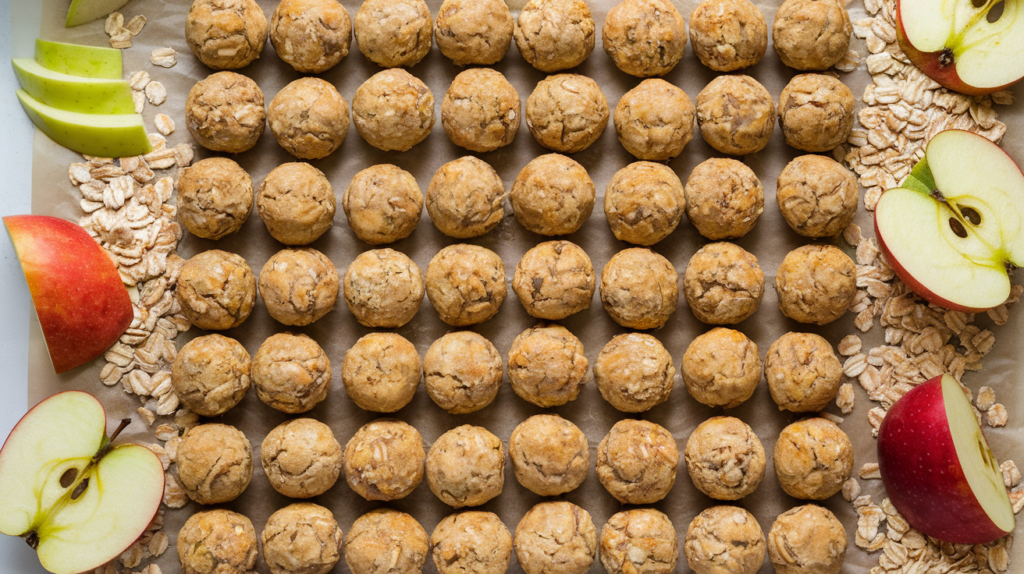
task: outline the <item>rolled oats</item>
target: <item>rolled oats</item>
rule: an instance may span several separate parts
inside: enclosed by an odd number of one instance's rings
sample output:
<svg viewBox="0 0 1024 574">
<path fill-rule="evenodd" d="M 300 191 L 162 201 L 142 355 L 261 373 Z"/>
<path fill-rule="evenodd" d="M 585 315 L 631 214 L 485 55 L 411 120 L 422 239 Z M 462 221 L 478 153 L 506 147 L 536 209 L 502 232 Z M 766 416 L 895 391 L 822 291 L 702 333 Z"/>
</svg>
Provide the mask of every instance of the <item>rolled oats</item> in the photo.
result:
<svg viewBox="0 0 1024 574">
<path fill-rule="evenodd" d="M 843 366 L 843 372 L 847 377 L 856 378 L 868 367 L 867 356 L 862 353 L 859 353 L 848 358 Z"/>
<path fill-rule="evenodd" d="M 837 346 L 838 353 L 843 356 L 851 356 L 859 353 L 862 347 L 861 339 L 856 334 L 852 334 L 844 337 Z"/>
<path fill-rule="evenodd" d="M 159 106 L 159 105 L 163 104 L 167 96 L 167 92 L 163 84 L 158 81 L 150 81 L 145 87 L 145 93 L 146 97 L 151 104 Z"/>
<path fill-rule="evenodd" d="M 173 119 L 166 114 L 160 113 L 154 119 L 154 124 L 156 128 L 162 135 L 167 136 L 175 131 L 175 125 Z"/>
<path fill-rule="evenodd" d="M 975 404 L 978 409 L 982 411 L 987 411 L 995 405 L 995 390 L 988 386 L 983 386 L 979 388 Z"/>
<path fill-rule="evenodd" d="M 1007 460 L 1002 463 L 1000 467 L 1004 480 L 1004 484 L 1007 489 L 1011 489 L 1017 486 L 1021 481 L 1021 474 L 1015 464 L 1012 460 Z"/>
<path fill-rule="evenodd" d="M 147 426 L 151 426 L 155 422 L 156 414 L 149 409 L 144 407 L 141 407 L 136 410 L 143 418 L 146 422 Z"/>
<path fill-rule="evenodd" d="M 842 495 L 846 501 L 852 501 L 860 495 L 861 488 L 859 483 L 856 478 L 851 477 L 844 482 L 842 486 Z"/>
<path fill-rule="evenodd" d="M 173 509 L 182 508 L 187 504 L 188 500 L 187 496 L 179 484 L 176 478 L 173 474 L 168 473 L 165 477 L 164 504 L 168 507 Z"/>
<path fill-rule="evenodd" d="M 119 12 L 114 11 L 105 19 L 104 30 L 107 35 L 112 35 L 124 27 L 124 16 Z"/>
<path fill-rule="evenodd" d="M 853 386 L 849 383 L 845 383 L 840 386 L 837 396 L 836 402 L 842 413 L 847 414 L 851 413 L 854 409 L 855 396 Z"/>
<path fill-rule="evenodd" d="M 176 52 L 173 48 L 167 47 L 154 49 L 151 53 L 150 58 L 151 63 L 154 65 L 166 68 L 172 68 L 176 63 Z"/>
<path fill-rule="evenodd" d="M 144 110 L 147 99 L 144 91 L 133 91 L 132 95 L 135 108 L 135 113 L 141 114 Z"/>
<path fill-rule="evenodd" d="M 1008 417 L 1007 409 L 1001 403 L 996 403 L 986 411 L 986 421 L 990 427 L 1001 427 L 1006 425 Z"/>
<path fill-rule="evenodd" d="M 878 463 L 866 463 L 859 469 L 858 476 L 862 479 L 868 480 L 871 479 L 881 479 Z"/>
</svg>

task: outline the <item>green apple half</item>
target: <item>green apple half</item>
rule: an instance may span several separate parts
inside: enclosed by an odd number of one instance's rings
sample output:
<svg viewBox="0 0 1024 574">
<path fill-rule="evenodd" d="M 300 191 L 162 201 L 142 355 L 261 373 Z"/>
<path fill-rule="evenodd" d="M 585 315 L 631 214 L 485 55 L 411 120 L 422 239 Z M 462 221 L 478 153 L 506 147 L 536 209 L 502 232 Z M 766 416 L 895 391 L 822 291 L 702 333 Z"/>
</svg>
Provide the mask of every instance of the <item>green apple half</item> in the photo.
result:
<svg viewBox="0 0 1024 574">
<path fill-rule="evenodd" d="M 109 48 L 77 45 L 36 39 L 34 59 L 44 67 L 55 72 L 95 79 L 109 79 L 118 80 L 122 78 L 122 56 L 119 50 Z"/>
<path fill-rule="evenodd" d="M 84 24 L 98 19 L 103 18 L 127 4 L 129 0 L 72 0 L 69 9 L 65 25 L 68 28 Z"/>
<path fill-rule="evenodd" d="M 23 90 L 17 90 L 17 96 L 29 118 L 44 133 L 57 143 L 74 151 L 93 156 L 118 158 L 145 154 L 153 150 L 143 123 L 142 115 L 137 114 L 97 115 L 72 112 L 58 109 L 39 102 Z"/>
<path fill-rule="evenodd" d="M 876 207 L 874 222 L 879 244 L 899 278 L 916 293 L 930 302 L 951 309 L 970 313 L 983 311 L 1004 303 L 1011 290 L 1009 273 L 1024 263 L 1024 175 L 1012 159 L 996 145 L 979 135 L 959 130 L 948 130 L 935 135 L 927 146 L 925 155 L 900 187 L 884 191 Z"/>
<path fill-rule="evenodd" d="M 33 59 L 12 59 L 12 65 L 21 87 L 32 97 L 43 104 L 66 111 L 90 114 L 134 114 L 135 109 L 131 88 L 126 80 L 91 79 L 52 71 L 44 67 Z"/>
<path fill-rule="evenodd" d="M 144 532 L 160 507 L 164 486 L 164 472 L 159 459 L 147 448 L 136 445 L 111 446 L 111 442 L 130 420 L 126 418 L 109 440 L 106 436 L 106 414 L 100 402 L 86 392 L 70 391 L 54 395 L 35 406 L 16 425 L 0 451 L 0 533 L 23 537 L 37 552 L 42 566 L 56 574 L 72 574 L 93 570 L 118 556 Z"/>
</svg>

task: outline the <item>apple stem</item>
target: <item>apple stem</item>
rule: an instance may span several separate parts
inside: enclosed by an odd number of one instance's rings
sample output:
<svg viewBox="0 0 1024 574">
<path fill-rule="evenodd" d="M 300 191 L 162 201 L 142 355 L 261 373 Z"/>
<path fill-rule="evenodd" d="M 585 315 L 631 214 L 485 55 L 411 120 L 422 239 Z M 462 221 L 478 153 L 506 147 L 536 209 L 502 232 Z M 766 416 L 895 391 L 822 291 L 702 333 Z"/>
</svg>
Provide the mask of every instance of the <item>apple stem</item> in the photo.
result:
<svg viewBox="0 0 1024 574">
<path fill-rule="evenodd" d="M 32 531 L 22 536 L 26 542 L 33 550 L 37 549 L 40 541 L 37 532 Z"/>
<path fill-rule="evenodd" d="M 132 419 L 130 418 L 126 418 L 121 420 L 119 425 L 106 441 L 104 445 L 96 454 L 93 458 L 93 461 L 98 461 L 111 450 L 113 442 L 126 427 L 131 423 Z"/>
</svg>

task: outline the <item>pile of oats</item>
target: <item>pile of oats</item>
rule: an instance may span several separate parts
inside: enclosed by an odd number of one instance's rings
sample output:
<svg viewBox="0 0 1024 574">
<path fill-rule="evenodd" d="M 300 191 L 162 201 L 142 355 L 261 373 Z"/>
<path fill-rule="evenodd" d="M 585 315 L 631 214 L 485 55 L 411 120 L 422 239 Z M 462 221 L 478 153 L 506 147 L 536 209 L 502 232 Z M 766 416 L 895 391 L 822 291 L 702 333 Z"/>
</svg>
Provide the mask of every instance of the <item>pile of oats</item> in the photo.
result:
<svg viewBox="0 0 1024 574">
<path fill-rule="evenodd" d="M 104 29 L 109 38 L 109 42 L 112 48 L 119 49 L 126 49 L 132 46 L 131 39 L 141 33 L 147 21 L 146 17 L 142 15 L 138 15 L 132 18 L 126 23 L 123 15 L 119 12 L 113 12 L 107 18 L 105 22 Z"/>
</svg>

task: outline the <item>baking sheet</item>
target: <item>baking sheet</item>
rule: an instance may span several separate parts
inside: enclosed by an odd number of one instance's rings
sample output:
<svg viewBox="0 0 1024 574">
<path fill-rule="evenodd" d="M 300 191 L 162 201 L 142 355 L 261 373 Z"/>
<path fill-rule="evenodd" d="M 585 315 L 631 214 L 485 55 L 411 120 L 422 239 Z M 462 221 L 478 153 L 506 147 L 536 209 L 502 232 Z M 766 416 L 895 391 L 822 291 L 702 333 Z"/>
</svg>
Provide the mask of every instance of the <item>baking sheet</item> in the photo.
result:
<svg viewBox="0 0 1024 574">
<path fill-rule="evenodd" d="M 629 417 L 604 402 L 590 376 L 578 400 L 554 409 L 540 409 L 516 397 L 506 379 L 494 403 L 469 415 L 449 415 L 432 403 L 421 384 L 412 403 L 394 415 L 418 428 L 428 448 L 446 430 L 464 424 L 482 425 L 506 442 L 516 424 L 540 412 L 558 413 L 583 429 L 591 444 L 591 469 L 582 487 L 562 497 L 589 510 L 599 531 L 609 516 L 625 508 L 601 487 L 594 469 L 596 446 L 616 421 Z M 751 510 L 766 533 L 777 515 L 802 503 L 783 494 L 770 463 L 774 443 L 783 427 L 801 417 L 778 411 L 763 380 L 750 401 L 728 412 L 703 406 L 689 396 L 678 373 L 683 353 L 694 337 L 710 328 L 694 319 L 681 295 L 678 310 L 664 328 L 653 332 L 671 353 L 678 371 L 670 401 L 635 417 L 657 422 L 673 433 L 681 452 L 692 429 L 709 417 L 724 414 L 738 417 L 754 428 L 769 458 L 765 479 L 756 492 L 735 504 Z M 817 332 L 835 343 L 853 331 L 853 313 L 824 328 L 797 324 L 779 312 L 774 284 L 775 271 L 788 251 L 808 241 L 792 232 L 780 216 L 775 199 L 775 178 L 798 151 L 787 147 L 778 128 L 764 151 L 741 159 L 755 171 L 765 188 L 765 210 L 754 230 L 736 243 L 757 256 L 768 286 L 758 312 L 736 327 L 757 342 L 762 360 L 769 345 L 787 330 Z M 123 9 L 126 21 L 138 13 L 147 16 L 148 24 L 124 55 L 125 74 L 144 69 L 168 88 L 167 101 L 159 107 L 147 105 L 144 114 L 151 132 L 156 113 L 170 114 L 178 126 L 168 144 L 193 143 L 184 125 L 184 103 L 191 84 L 211 73 L 190 52 L 183 38 L 187 1 L 134 0 Z M 366 144 L 352 128 L 340 150 L 313 165 L 325 172 L 339 197 L 357 171 L 376 163 L 393 163 L 413 173 L 424 192 L 436 168 L 467 153 L 450 142 L 440 126 L 440 103 L 452 78 L 460 71 L 434 47 L 428 56 L 409 71 L 426 82 L 435 96 L 435 127 L 427 140 L 405 153 L 384 153 Z M 310 335 L 324 348 L 332 362 L 332 388 L 327 399 L 307 415 L 328 423 L 343 446 L 361 425 L 381 416 L 358 408 L 346 397 L 339 371 L 347 348 L 369 331 L 356 323 L 339 296 L 339 307 L 309 328 L 287 328 L 273 321 L 260 301 L 244 326 L 224 333 L 241 341 L 251 355 L 271 333 L 289 330 Z M 1014 371 L 1024 350 L 1022 314 L 1016 311 L 1005 326 L 993 328 L 998 341 L 982 372 L 965 374 L 965 382 L 976 390 L 982 383 L 992 386 L 1011 414 L 1007 428 L 986 431 L 1000 460 L 1024 455 L 1024 432 L 1018 415 L 1024 399 L 1016 389 Z M 593 215 L 578 232 L 565 238 L 585 248 L 598 273 L 615 252 L 630 246 L 614 239 L 604 219 L 601 196 L 613 173 L 633 161 L 609 126 L 594 145 L 573 157 L 586 167 L 600 194 Z M 110 421 L 136 415 L 139 399 L 98 383 L 99 364 L 59 376 L 52 374 L 37 321 L 32 321 L 29 360 L 29 404 L 62 390 L 79 389 L 93 393 L 107 405 Z M 33 212 L 78 220 L 80 194 L 67 180 L 67 166 L 80 157 L 36 133 L 33 161 Z M 346 534 L 356 517 L 375 507 L 388 506 L 411 513 L 429 533 L 452 510 L 435 498 L 425 483 L 403 500 L 385 504 L 363 500 L 341 480 L 326 494 L 311 500 L 331 509 Z M 256 273 L 281 245 L 272 239 L 254 212 L 239 234 L 214 243 L 186 234 L 178 249 L 183 258 L 214 247 L 242 254 Z M 598 31 L 597 48 L 587 61 L 574 71 L 597 79 L 612 109 L 622 94 L 642 81 L 618 71 L 601 48 L 600 27 L 615 0 L 590 0 Z M 508 282 L 525 250 L 548 239 L 522 229 L 506 205 L 506 217 L 495 230 L 470 242 L 492 249 L 503 258 Z M 290 416 L 267 407 L 250 391 L 240 405 L 216 420 L 242 428 L 258 457 L 262 437 Z M 596 294 L 589 309 L 560 322 L 581 339 L 591 366 L 605 342 L 624 330 L 607 317 Z M 696 491 L 681 461 L 674 489 L 655 507 L 668 514 L 677 529 L 681 545 L 691 518 L 715 502 Z M 274 492 L 257 462 L 248 491 L 225 507 L 247 514 L 259 533 L 271 513 L 293 501 Z M 505 358 L 515 335 L 535 324 L 510 290 L 498 316 L 472 328 L 492 340 Z M 69 31 L 62 27 L 68 0 L 44 0 L 41 38 L 107 46 L 102 20 Z M 532 139 L 524 123 L 512 145 L 478 156 L 494 166 L 508 188 L 528 160 L 547 152 Z M 358 254 L 372 247 L 354 237 L 339 206 L 333 228 L 311 246 L 328 254 L 341 275 Z M 268 103 L 279 90 L 300 75 L 277 57 L 269 40 L 261 58 L 240 72 L 258 81 Z M 507 463 L 504 493 L 479 509 L 497 512 L 511 532 L 528 508 L 544 499 L 520 487 Z M 361 82 L 381 69 L 364 58 L 354 43 L 342 63 L 320 77 L 332 82 L 349 103 Z M 412 257 L 423 270 L 440 247 L 459 242 L 436 231 L 425 212 L 413 236 L 389 246 Z M 254 149 L 232 157 L 248 171 L 256 185 L 277 165 L 294 160 L 276 142 L 268 129 Z M 841 426 L 851 437 L 856 451 L 855 470 L 876 458 L 866 414 L 873 405 L 856 383 L 857 407 Z M 681 278 L 689 258 L 705 241 L 684 218 L 676 232 L 653 248 L 673 262 Z M 425 299 L 416 318 L 397 332 L 414 343 L 422 356 L 433 341 L 449 330 Z M 845 524 L 850 544 L 843 573 L 864 573 L 878 561 L 854 546 L 855 516 L 851 505 L 837 495 L 825 503 Z M 524 102 L 544 74 L 527 65 L 513 44 L 496 67 L 516 88 Z M 688 46 L 682 62 L 664 79 L 683 88 L 692 100 L 716 74 L 701 65 Z M 770 46 L 763 61 L 746 72 L 765 85 L 776 100 L 794 71 L 785 69 Z M 1009 128 L 1004 146 L 1019 162 L 1024 160 L 1024 105 L 997 108 Z M 702 141 L 698 132 L 680 156 L 669 163 L 684 182 L 695 165 L 708 158 L 721 156 Z M 173 545 L 178 528 L 199 507 L 166 511 L 165 531 L 171 538 L 171 549 L 157 561 L 165 573 L 181 572 Z M 147 61 L 152 48 L 171 46 L 178 52 L 178 64 L 170 70 L 153 66 Z M 841 77 L 859 98 L 869 78 L 864 68 Z M 155 443 L 149 430 L 135 422 L 124 437 Z M 761 0 L 757 3 L 770 27 L 778 2 Z M 879 344 L 882 330 L 877 326 L 863 337 L 866 348 Z M 857 222 L 870 235 L 870 215 L 860 206 Z M 687 22 L 697 0 L 676 2 Z M 880 481 L 861 481 L 866 493 L 880 495 Z M 850 7 L 853 21 L 866 17 L 859 1 Z M 194 328 L 177 339 L 179 347 L 202 332 Z M 258 0 L 269 19 L 277 4 L 270 0 Z M 689 572 L 681 546 L 678 572 Z M 352 17 L 360 4 L 345 0 Z M 427 0 L 435 16 L 441 0 Z M 854 38 L 854 47 L 865 55 L 864 43 Z M 774 571 L 766 558 L 761 574 Z M 197 146 L 197 160 L 210 154 Z M 514 558 L 509 572 L 522 572 Z M 333 571 L 348 572 L 343 560 Z M 1011 554 L 1022 561 L 1020 544 Z M 604 572 L 597 560 L 590 572 Z M 258 572 L 269 572 L 261 558 Z M 428 558 L 426 572 L 436 571 Z"/>
</svg>

